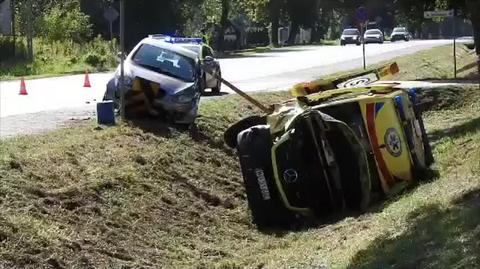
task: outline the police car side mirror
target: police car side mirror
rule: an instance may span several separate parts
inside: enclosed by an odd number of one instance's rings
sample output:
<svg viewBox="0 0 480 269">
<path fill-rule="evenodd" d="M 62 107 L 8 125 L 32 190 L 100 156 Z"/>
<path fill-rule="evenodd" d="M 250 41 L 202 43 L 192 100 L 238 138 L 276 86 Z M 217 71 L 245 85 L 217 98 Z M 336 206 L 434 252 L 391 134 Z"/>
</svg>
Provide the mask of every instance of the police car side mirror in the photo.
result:
<svg viewBox="0 0 480 269">
<path fill-rule="evenodd" d="M 123 52 L 118 52 L 116 56 L 117 56 L 117 60 L 119 63 L 120 61 L 121 63 L 122 57 L 124 61 L 126 58 L 126 54 L 121 53 Z"/>
</svg>

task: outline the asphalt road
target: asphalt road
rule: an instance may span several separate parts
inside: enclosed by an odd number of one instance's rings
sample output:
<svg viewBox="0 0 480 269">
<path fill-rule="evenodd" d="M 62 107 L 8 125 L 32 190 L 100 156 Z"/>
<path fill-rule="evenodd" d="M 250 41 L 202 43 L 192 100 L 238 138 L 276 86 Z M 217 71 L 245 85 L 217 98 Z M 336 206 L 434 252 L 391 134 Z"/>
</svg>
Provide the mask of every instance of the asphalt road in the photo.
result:
<svg viewBox="0 0 480 269">
<path fill-rule="evenodd" d="M 112 73 L 90 74 L 91 88 L 83 88 L 84 75 L 79 75 L 40 79 L 26 81 L 28 95 L 24 96 L 18 95 L 20 85 L 20 81 L 10 81 L 0 82 L 0 137 L 6 137 L 21 134 L 27 134 L 56 128 L 69 122 L 94 117 L 95 102 L 101 100 L 105 90 L 105 86 Z M 220 59 L 223 77 L 245 91 L 283 90 L 295 83 L 316 79 L 325 75 L 362 67 L 362 46 L 349 45 L 347 46 L 305 46 L 280 48 L 264 53 L 260 53 L 245 57 Z M 372 64 L 437 46 L 449 44 L 450 40 L 431 40 L 427 41 L 418 41 L 378 44 L 370 44 L 366 45 L 367 64 Z M 232 91 L 224 86 L 221 91 L 232 93 Z"/>
</svg>

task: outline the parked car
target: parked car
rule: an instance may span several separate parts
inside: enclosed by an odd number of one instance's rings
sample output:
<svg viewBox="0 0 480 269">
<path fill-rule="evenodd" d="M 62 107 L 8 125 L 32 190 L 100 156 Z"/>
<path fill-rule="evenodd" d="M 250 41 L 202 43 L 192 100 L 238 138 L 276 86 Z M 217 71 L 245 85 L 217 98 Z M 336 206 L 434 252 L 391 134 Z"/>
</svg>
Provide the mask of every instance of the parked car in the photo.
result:
<svg viewBox="0 0 480 269">
<path fill-rule="evenodd" d="M 396 27 L 398 28 L 394 28 L 390 37 L 391 42 L 394 42 L 400 40 L 409 41 L 411 38 L 410 34 L 405 27 Z"/>
<path fill-rule="evenodd" d="M 197 115 L 198 106 L 201 94 L 205 87 L 205 79 L 201 66 L 206 60 L 201 60 L 198 54 L 182 46 L 175 44 L 175 42 L 187 42 L 187 40 L 167 37 L 162 35 L 152 35 L 139 42 L 126 58 L 124 64 L 125 110 L 126 117 L 138 117 L 150 115 L 163 118 L 176 123 L 187 124 L 193 123 Z M 113 100 L 117 109 L 121 107 L 120 67 L 118 67 L 113 77 L 107 84 L 104 100 Z M 191 38 L 188 42 L 194 42 Z"/>
<path fill-rule="evenodd" d="M 248 118 L 231 127 L 225 134 L 226 143 L 237 148 L 249 205 L 254 222 L 260 228 L 289 224 L 301 216 L 323 217 L 332 213 L 337 214 L 346 210 L 362 212 L 367 209 L 373 197 L 387 197 L 397 193 L 409 185 L 423 178 L 422 175 L 434 161 L 423 123 L 421 112 L 417 106 L 416 90 L 393 85 L 373 85 L 356 88 L 337 89 L 311 94 L 276 107 L 275 111 L 264 117 Z M 232 144 L 229 136 L 238 133 L 236 143 Z"/>
<path fill-rule="evenodd" d="M 380 43 L 380 44 L 384 43 L 384 36 L 382 32 L 378 29 L 370 29 L 366 31 L 364 35 L 365 42 L 366 44 L 371 43 Z"/>
<path fill-rule="evenodd" d="M 360 45 L 361 43 L 361 35 L 358 29 L 352 28 L 348 28 L 350 29 L 345 29 L 342 33 L 340 43 L 343 46 L 347 44 L 353 44 Z"/>
</svg>

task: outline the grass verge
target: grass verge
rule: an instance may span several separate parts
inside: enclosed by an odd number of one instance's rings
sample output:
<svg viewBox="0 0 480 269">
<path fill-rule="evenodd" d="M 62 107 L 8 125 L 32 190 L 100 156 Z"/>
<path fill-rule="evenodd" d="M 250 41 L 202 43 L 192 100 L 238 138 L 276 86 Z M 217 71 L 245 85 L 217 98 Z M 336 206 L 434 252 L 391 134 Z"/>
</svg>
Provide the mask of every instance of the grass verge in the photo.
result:
<svg viewBox="0 0 480 269">
<path fill-rule="evenodd" d="M 444 104 L 427 113 L 426 118 L 435 153 L 439 178 L 376 207 L 371 212 L 356 218 L 347 218 L 334 224 L 297 231 L 266 234 L 258 232 L 250 223 L 239 167 L 234 153 L 223 145 L 221 135 L 227 126 L 245 115 L 254 113 L 253 108 L 236 95 L 203 102 L 196 134 L 175 131 L 167 126 L 144 128 L 122 125 L 110 128 L 99 128 L 93 125 L 60 130 L 44 135 L 3 140 L 0 152 L 0 213 L 0 267 L 38 268 L 52 266 L 58 268 L 114 267 L 147 268 L 171 267 L 220 268 L 265 267 L 270 268 L 326 265 L 336 268 L 370 268 L 403 267 L 435 268 L 440 265 L 448 267 L 460 264 L 468 268 L 479 264 L 478 255 L 480 192 L 480 104 L 476 101 L 480 95 L 477 89 L 452 89 L 445 94 L 458 101 L 453 106 Z M 263 101 L 275 102 L 287 98 L 286 93 L 267 93 L 256 96 Z"/>
<path fill-rule="evenodd" d="M 418 52 L 413 55 L 398 58 L 398 62 L 400 69 L 399 80 L 433 80 L 453 78 L 453 51 L 452 46 L 448 45 Z M 456 50 L 457 62 L 457 77 L 467 79 L 480 79 L 477 67 L 478 58 L 475 53 L 475 51 L 468 48 L 464 45 L 458 45 Z"/>
<path fill-rule="evenodd" d="M 339 40 L 321 40 L 320 42 L 305 44 L 286 45 L 284 46 L 274 47 L 269 45 L 267 46 L 261 46 L 245 49 L 233 51 L 225 52 L 224 53 L 218 52 L 217 55 L 218 58 L 229 58 L 246 57 L 253 56 L 258 53 L 278 52 L 282 52 L 294 50 L 306 46 L 330 46 L 339 45 Z"/>
<path fill-rule="evenodd" d="M 393 59 L 369 66 L 369 68 L 376 68 L 395 61 L 399 65 L 400 71 L 396 76 L 395 79 L 400 80 L 440 80 L 453 78 L 453 50 L 451 45 L 447 45 L 417 52 L 410 55 L 398 57 Z M 457 77 L 461 79 L 478 79 L 480 78 L 477 67 L 478 58 L 475 53 L 475 51 L 468 48 L 464 45 L 458 45 L 456 52 L 457 58 Z M 341 74 L 351 73 L 352 71 L 338 73 Z M 358 69 L 354 72 L 360 72 L 364 69 Z M 331 76 L 334 77 L 339 74 L 336 74 Z"/>
<path fill-rule="evenodd" d="M 439 177 L 381 204 L 377 204 L 367 213 L 358 217 L 349 217 L 332 224 L 285 232 L 260 233 L 251 225 L 238 163 L 234 152 L 224 146 L 222 139 L 223 131 L 240 118 L 257 113 L 254 108 L 238 96 L 226 96 L 203 101 L 196 133 L 180 132 L 168 126 L 132 126 L 124 125 L 108 128 L 99 128 L 94 124 L 59 130 L 43 135 L 14 138 L 0 141 L 0 267 L 14 268 L 300 268 L 325 265 L 332 268 L 475 268 L 480 266 L 478 255 L 480 248 L 480 142 L 480 93 L 476 87 L 426 91 L 422 97 L 436 102 L 424 116 L 434 150 Z M 289 98 L 285 92 L 255 94 L 263 103 L 274 103 Z"/>
</svg>

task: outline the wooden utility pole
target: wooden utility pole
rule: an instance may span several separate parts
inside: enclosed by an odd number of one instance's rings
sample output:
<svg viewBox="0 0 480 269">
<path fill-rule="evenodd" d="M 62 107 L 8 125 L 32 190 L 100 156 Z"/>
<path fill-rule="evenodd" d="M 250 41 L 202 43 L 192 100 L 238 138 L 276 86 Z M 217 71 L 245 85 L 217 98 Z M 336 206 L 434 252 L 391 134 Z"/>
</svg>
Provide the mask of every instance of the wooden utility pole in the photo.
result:
<svg viewBox="0 0 480 269">
<path fill-rule="evenodd" d="M 120 85 L 121 99 L 120 112 L 122 120 L 125 120 L 125 94 L 124 75 L 125 45 L 125 0 L 120 0 L 120 28 L 119 26 L 120 32 L 120 56 L 121 60 L 120 65 Z"/>
<path fill-rule="evenodd" d="M 11 31 L 13 39 L 13 55 L 15 58 L 16 54 L 16 37 L 15 13 L 15 0 L 12 0 L 11 3 Z"/>
<path fill-rule="evenodd" d="M 34 56 L 33 47 L 33 0 L 28 0 L 26 5 L 27 11 L 27 39 L 28 59 L 32 61 Z"/>
<path fill-rule="evenodd" d="M 456 30 L 456 22 L 457 14 L 457 10 L 455 7 L 452 20 L 453 28 L 453 49 L 454 67 L 454 79 L 458 78 L 457 77 L 457 64 L 456 47 L 456 35 L 457 37 Z"/>
</svg>

